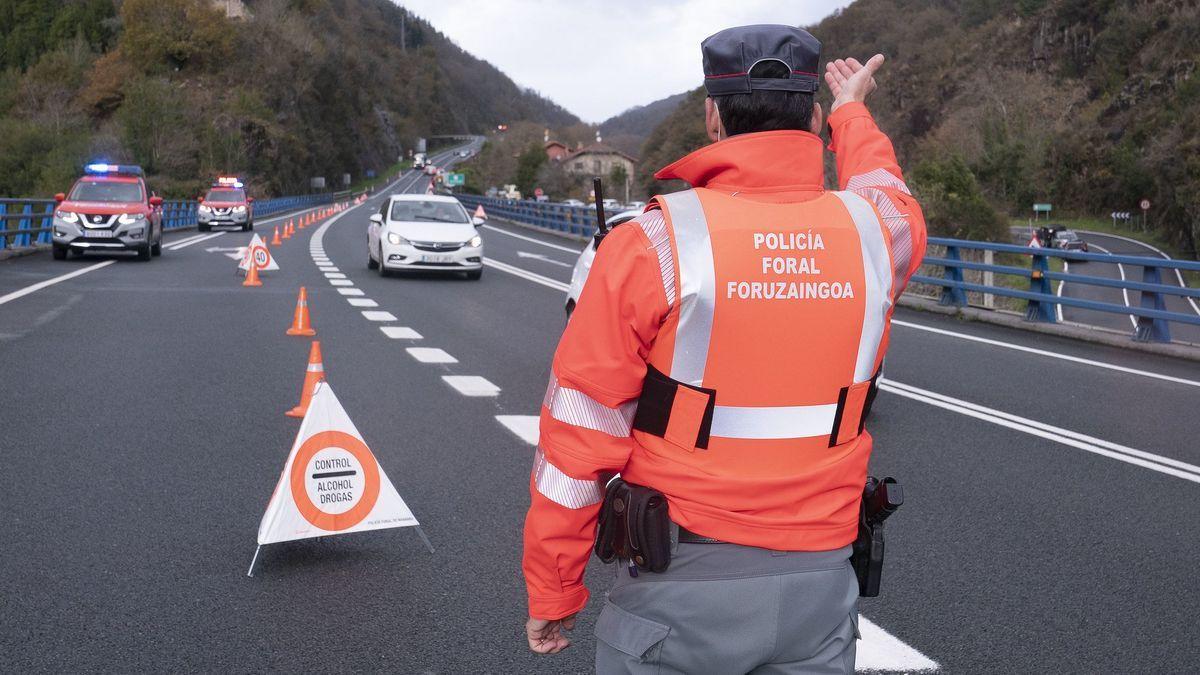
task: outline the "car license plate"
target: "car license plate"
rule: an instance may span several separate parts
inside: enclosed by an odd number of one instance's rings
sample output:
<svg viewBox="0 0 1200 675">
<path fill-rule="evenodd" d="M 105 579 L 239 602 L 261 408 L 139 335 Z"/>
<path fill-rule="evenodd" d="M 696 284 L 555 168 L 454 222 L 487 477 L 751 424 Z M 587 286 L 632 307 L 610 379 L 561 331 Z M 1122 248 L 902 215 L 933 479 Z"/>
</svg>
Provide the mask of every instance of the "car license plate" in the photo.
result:
<svg viewBox="0 0 1200 675">
<path fill-rule="evenodd" d="M 114 235 L 112 230 L 84 230 L 84 236 L 88 238 L 110 238 Z"/>
<path fill-rule="evenodd" d="M 444 254 L 426 254 L 420 256 L 420 262 L 427 263 L 447 263 L 452 261 L 452 256 Z"/>
</svg>

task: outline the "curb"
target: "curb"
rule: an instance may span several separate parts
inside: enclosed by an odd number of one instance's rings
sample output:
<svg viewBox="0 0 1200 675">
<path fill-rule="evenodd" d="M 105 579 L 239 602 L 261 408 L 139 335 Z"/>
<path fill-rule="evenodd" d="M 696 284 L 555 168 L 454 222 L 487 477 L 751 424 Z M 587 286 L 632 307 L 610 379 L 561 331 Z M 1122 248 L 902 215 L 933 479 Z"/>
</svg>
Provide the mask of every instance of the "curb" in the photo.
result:
<svg viewBox="0 0 1200 675">
<path fill-rule="evenodd" d="M 989 310 L 973 307 L 942 306 L 935 300 L 918 296 L 902 295 L 897 304 L 907 308 L 954 317 L 965 320 L 986 323 L 1130 350 L 1200 362 L 1200 346 L 1174 342 L 1169 344 L 1136 342 L 1128 334 L 1108 329 L 1078 324 L 1051 324 L 1027 321 L 1020 315 L 999 310 Z"/>
</svg>

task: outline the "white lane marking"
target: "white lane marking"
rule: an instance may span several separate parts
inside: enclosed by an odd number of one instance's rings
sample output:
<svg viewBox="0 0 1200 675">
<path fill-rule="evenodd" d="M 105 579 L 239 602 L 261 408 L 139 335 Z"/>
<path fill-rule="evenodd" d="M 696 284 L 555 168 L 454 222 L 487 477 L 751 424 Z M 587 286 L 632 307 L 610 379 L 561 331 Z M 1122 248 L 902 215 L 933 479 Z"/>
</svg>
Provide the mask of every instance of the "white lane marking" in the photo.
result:
<svg viewBox="0 0 1200 675">
<path fill-rule="evenodd" d="M 397 320 L 395 316 L 389 312 L 385 311 L 363 311 L 362 314 L 367 320 L 380 322 L 387 321 L 395 321 Z"/>
<path fill-rule="evenodd" d="M 115 263 L 115 260 L 106 260 L 62 275 L 38 282 L 18 290 L 9 293 L 0 297 L 0 306 L 11 301 L 53 285 L 82 275 L 102 268 Z"/>
<path fill-rule="evenodd" d="M 502 389 L 480 376 L 442 376 L 443 380 L 462 395 L 474 397 L 493 397 L 498 395 Z"/>
<path fill-rule="evenodd" d="M 906 644 L 866 618 L 860 615 L 859 620 L 859 630 L 862 636 L 857 646 L 855 666 L 857 672 L 929 672 L 938 670 L 939 665 L 917 650 Z"/>
<path fill-rule="evenodd" d="M 582 249 L 565 246 L 546 242 L 536 238 L 512 232 L 496 227 L 489 225 L 483 225 L 482 228 L 515 238 L 544 246 L 553 249 L 567 252 L 577 256 L 582 252 Z"/>
<path fill-rule="evenodd" d="M 947 330 L 901 320 L 893 319 L 891 324 L 961 339 L 1067 361 L 1110 370 L 1192 386 L 1200 387 L 1200 381 L 1191 380 L 1153 372 L 1121 366 L 1105 362 L 1048 351 Z"/>
<path fill-rule="evenodd" d="M 334 286 L 353 286 L 353 281 L 346 279 L 328 279 L 329 283 Z"/>
<path fill-rule="evenodd" d="M 1131 306 L 1129 298 L 1128 289 L 1122 288 L 1121 290 L 1123 297 L 1125 306 Z M 1122 281 L 1126 281 L 1126 276 L 1124 268 L 1121 263 L 1116 263 Z M 1112 252 L 1096 244 L 1091 244 L 1091 247 L 1098 249 L 1104 253 L 1111 255 Z M 1135 330 L 1137 327 L 1137 320 L 1135 315 L 1128 315 Z"/>
<path fill-rule="evenodd" d="M 496 415 L 495 419 L 526 443 L 535 447 L 540 439 L 539 424 L 540 419 L 538 415 Z"/>
<path fill-rule="evenodd" d="M 318 265 L 318 270 L 322 272 L 329 273 L 335 273 L 340 272 L 340 269 L 334 266 L 326 266 Z"/>
<path fill-rule="evenodd" d="M 981 420 L 1065 445 L 1200 484 L 1200 466 L 1128 447 L 1084 434 L 1022 417 L 888 379 L 880 379 L 880 386 L 882 390 Z"/>
<path fill-rule="evenodd" d="M 347 298 L 348 303 L 352 306 L 359 307 L 377 307 L 378 303 L 372 299 L 362 298 Z"/>
<path fill-rule="evenodd" d="M 383 326 L 379 328 L 388 338 L 395 339 L 422 339 L 421 335 L 411 328 L 407 327 L 393 326 Z"/>
<path fill-rule="evenodd" d="M 325 272 L 324 276 L 329 279 L 345 279 L 346 277 L 345 273 L 335 272 Z"/>
<path fill-rule="evenodd" d="M 179 239 L 165 243 L 164 246 L 167 247 L 176 245 L 192 241 L 200 238 L 206 236 L 206 234 L 195 234 Z"/>
<path fill-rule="evenodd" d="M 198 243 L 218 237 L 226 234 L 225 230 L 211 234 L 207 234 L 198 238 L 187 241 L 183 243 L 178 243 L 168 246 L 163 246 L 167 250 L 176 251 Z"/>
<path fill-rule="evenodd" d="M 360 289 L 354 288 L 338 288 L 336 289 L 342 296 L 360 296 L 364 295 L 364 291 Z"/>
<path fill-rule="evenodd" d="M 1091 235 L 1114 238 L 1145 247 L 1149 249 L 1166 260 L 1175 260 L 1163 251 L 1149 244 L 1130 238 L 1118 235 L 1081 230 L 1076 231 Z M 1177 268 L 1173 269 L 1180 287 L 1188 288 L 1180 270 Z M 1200 315 L 1200 307 L 1192 297 L 1187 296 L 1183 296 L 1191 306 L 1196 313 Z"/>
<path fill-rule="evenodd" d="M 458 359 L 443 350 L 439 348 L 411 347 L 405 350 L 416 360 L 423 363 L 458 363 Z"/>
<path fill-rule="evenodd" d="M 485 265 L 550 288 L 565 292 L 569 290 L 569 284 L 558 281 L 530 271 L 487 258 L 482 261 Z"/>
<path fill-rule="evenodd" d="M 1056 312 L 1056 318 L 1059 323 L 1064 322 L 1063 307 L 1061 303 L 1055 304 Z M 1055 296 L 1062 297 L 1065 284 L 1065 281 L 1060 281 Z M 1069 273 L 1069 262 L 1064 259 L 1063 261 L 1064 269 L 1064 273 Z"/>
<path fill-rule="evenodd" d="M 573 267 L 572 263 L 567 263 L 555 260 L 543 254 L 539 254 L 522 251 L 518 251 L 518 256 L 521 258 L 528 258 L 537 260 L 559 266 L 569 268 Z"/>
</svg>

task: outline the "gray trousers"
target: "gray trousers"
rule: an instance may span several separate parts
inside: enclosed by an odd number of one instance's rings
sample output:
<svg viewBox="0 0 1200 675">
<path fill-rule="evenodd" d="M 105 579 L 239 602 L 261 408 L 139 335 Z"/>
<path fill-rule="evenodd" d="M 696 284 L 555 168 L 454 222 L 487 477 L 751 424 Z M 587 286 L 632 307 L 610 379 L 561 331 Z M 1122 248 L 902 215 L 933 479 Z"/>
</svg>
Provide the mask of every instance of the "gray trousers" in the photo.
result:
<svg viewBox="0 0 1200 675">
<path fill-rule="evenodd" d="M 778 552 L 729 544 L 683 544 L 678 545 L 668 570 L 661 574 L 643 572 L 631 579 L 624 561 L 617 563 L 617 578 L 596 625 L 596 670 L 599 675 L 661 673 L 711 674 L 854 673 L 857 632 L 857 581 L 848 560 L 850 547 L 828 552 Z"/>
</svg>

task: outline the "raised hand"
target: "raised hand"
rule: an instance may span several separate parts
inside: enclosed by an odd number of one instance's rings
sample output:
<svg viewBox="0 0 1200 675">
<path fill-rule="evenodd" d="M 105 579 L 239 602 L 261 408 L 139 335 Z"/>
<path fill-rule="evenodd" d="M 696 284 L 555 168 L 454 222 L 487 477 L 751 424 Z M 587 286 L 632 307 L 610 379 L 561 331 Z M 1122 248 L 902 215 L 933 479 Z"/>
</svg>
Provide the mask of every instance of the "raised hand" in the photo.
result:
<svg viewBox="0 0 1200 675">
<path fill-rule="evenodd" d="M 824 78 L 834 96 L 834 100 L 830 112 L 836 111 L 841 105 L 851 102 L 863 102 L 877 87 L 873 76 L 885 62 L 883 54 L 876 54 L 863 65 L 854 58 L 833 60 L 827 63 Z"/>
</svg>

